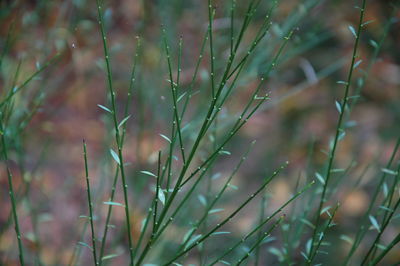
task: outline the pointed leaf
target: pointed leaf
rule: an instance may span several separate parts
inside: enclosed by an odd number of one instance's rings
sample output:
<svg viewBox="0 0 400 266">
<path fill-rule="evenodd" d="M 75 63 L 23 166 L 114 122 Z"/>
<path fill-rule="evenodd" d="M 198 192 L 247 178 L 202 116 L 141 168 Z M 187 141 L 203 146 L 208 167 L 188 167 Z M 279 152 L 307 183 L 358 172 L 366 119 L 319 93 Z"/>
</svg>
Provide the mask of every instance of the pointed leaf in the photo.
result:
<svg viewBox="0 0 400 266">
<path fill-rule="evenodd" d="M 355 30 L 354 27 L 353 28 L 350 24 L 348 27 L 350 31 L 353 35 L 356 39 L 357 37 L 357 35 Z"/>
<path fill-rule="evenodd" d="M 325 184 L 325 180 L 323 176 L 317 172 L 316 171 L 315 175 L 318 180 L 324 185 Z"/>
<path fill-rule="evenodd" d="M 369 214 L 369 218 L 372 225 L 379 233 L 380 231 L 380 227 L 378 222 L 374 216 L 370 215 Z"/>
<path fill-rule="evenodd" d="M 336 108 L 338 111 L 340 115 L 342 112 L 342 108 L 341 104 L 337 101 L 335 101 Z"/>
<path fill-rule="evenodd" d="M 159 134 L 160 136 L 170 143 L 171 143 L 170 137 L 169 139 L 167 136 L 166 136 L 162 134 Z"/>
<path fill-rule="evenodd" d="M 130 115 L 126 117 L 119 123 L 118 128 L 119 128 L 127 122 L 127 120 L 132 116 Z"/>
<path fill-rule="evenodd" d="M 160 200 L 163 205 L 165 205 L 165 195 L 162 189 L 159 189 L 158 192 L 158 199 Z"/>
<path fill-rule="evenodd" d="M 111 201 L 105 201 L 107 202 L 103 202 L 103 204 L 108 205 L 117 206 L 124 207 L 124 205 L 120 203 Z"/>
<path fill-rule="evenodd" d="M 150 176 L 157 178 L 157 175 L 154 174 L 148 171 L 140 171 L 140 173 Z"/>
<path fill-rule="evenodd" d="M 112 115 L 112 111 L 108 108 L 100 104 L 98 104 L 96 105 L 107 112 L 111 113 Z"/>
<path fill-rule="evenodd" d="M 112 149 L 110 149 L 110 153 L 115 161 L 116 161 L 118 165 L 120 165 L 120 161 L 118 156 L 116 152 Z"/>
</svg>

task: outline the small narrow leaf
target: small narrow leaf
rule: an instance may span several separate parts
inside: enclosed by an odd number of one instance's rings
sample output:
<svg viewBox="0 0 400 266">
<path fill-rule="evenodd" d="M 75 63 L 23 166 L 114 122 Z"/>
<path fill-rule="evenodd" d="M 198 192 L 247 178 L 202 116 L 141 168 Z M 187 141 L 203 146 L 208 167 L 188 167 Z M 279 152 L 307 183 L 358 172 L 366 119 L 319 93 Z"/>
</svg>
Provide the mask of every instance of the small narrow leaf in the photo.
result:
<svg viewBox="0 0 400 266">
<path fill-rule="evenodd" d="M 196 235 L 192 237 L 190 241 L 186 244 L 184 250 L 185 248 L 185 250 L 189 247 L 199 239 L 203 236 L 200 234 L 198 235 Z"/>
<path fill-rule="evenodd" d="M 362 28 L 363 27 L 375 21 L 376 20 L 370 20 L 368 21 L 367 21 L 361 24 Z"/>
<path fill-rule="evenodd" d="M 225 155 L 230 155 L 232 154 L 228 151 L 222 150 L 218 152 L 220 153 L 218 154 Z"/>
<path fill-rule="evenodd" d="M 370 215 L 369 214 L 369 218 L 372 225 L 379 233 L 380 231 L 380 227 L 378 223 L 378 222 L 374 216 Z"/>
<path fill-rule="evenodd" d="M 140 171 L 140 173 L 150 176 L 157 178 L 157 175 L 154 174 L 148 171 Z"/>
<path fill-rule="evenodd" d="M 171 143 L 170 137 L 169 139 L 167 136 L 166 136 L 162 134 L 158 134 L 168 142 Z"/>
<path fill-rule="evenodd" d="M 128 116 L 121 121 L 118 126 L 118 128 L 119 128 L 125 124 L 130 117 L 130 115 Z"/>
<path fill-rule="evenodd" d="M 111 113 L 112 115 L 112 111 L 108 108 L 100 104 L 98 104 L 96 105 L 107 112 Z"/>
<path fill-rule="evenodd" d="M 395 212 L 393 210 L 385 206 L 379 206 L 379 208 L 389 212 Z"/>
<path fill-rule="evenodd" d="M 357 68 L 362 62 L 362 60 L 358 60 L 353 66 L 353 69 Z"/>
<path fill-rule="evenodd" d="M 158 192 L 158 198 L 161 202 L 164 206 L 165 204 L 165 197 L 164 193 L 162 189 L 159 189 Z"/>
<path fill-rule="evenodd" d="M 340 239 L 347 242 L 352 245 L 353 244 L 353 240 L 348 236 L 346 235 L 342 235 L 341 234 Z"/>
<path fill-rule="evenodd" d="M 383 170 L 381 171 L 387 174 L 396 176 L 398 173 L 395 171 L 385 168 L 384 168 L 380 170 Z"/>
<path fill-rule="evenodd" d="M 234 185 L 229 183 L 228 186 L 229 187 L 235 190 L 238 190 L 238 187 Z"/>
<path fill-rule="evenodd" d="M 124 207 L 124 205 L 120 203 L 111 201 L 105 201 L 107 202 L 103 202 L 103 204 L 108 205 L 117 206 Z"/>
<path fill-rule="evenodd" d="M 331 207 L 332 206 L 328 206 L 324 208 L 323 208 L 320 213 L 321 214 L 322 214 L 328 211 Z"/>
<path fill-rule="evenodd" d="M 180 102 L 182 98 L 186 95 L 186 92 L 183 93 L 178 97 L 177 102 Z"/>
<path fill-rule="evenodd" d="M 186 242 L 188 238 L 192 233 L 195 229 L 196 228 L 192 228 L 188 230 L 185 234 L 182 240 L 182 243 L 185 243 Z"/>
<path fill-rule="evenodd" d="M 212 209 L 207 213 L 212 214 L 217 213 L 222 211 L 225 209 L 221 208 L 216 208 L 218 209 Z"/>
<path fill-rule="evenodd" d="M 215 232 L 211 234 L 211 236 L 220 235 L 226 234 L 230 234 L 232 232 L 222 231 L 218 231 L 220 232 Z"/>
<path fill-rule="evenodd" d="M 122 254 L 108 254 L 110 255 L 103 256 L 101 259 L 102 261 L 107 260 L 120 256 Z"/>
<path fill-rule="evenodd" d="M 110 149 L 110 153 L 115 161 L 116 161 L 118 165 L 120 165 L 120 161 L 118 156 L 116 152 L 112 149 Z"/>
<path fill-rule="evenodd" d="M 92 250 L 93 250 L 91 246 L 84 242 L 79 241 L 78 244 L 88 248 Z"/>
<path fill-rule="evenodd" d="M 375 42 L 375 41 L 371 39 L 369 42 L 371 46 L 373 46 L 375 49 L 379 47 L 378 46 L 377 42 Z"/>
<path fill-rule="evenodd" d="M 338 81 L 335 83 L 340 84 L 346 85 L 349 83 L 345 81 Z"/>
<path fill-rule="evenodd" d="M 357 35 L 355 30 L 354 27 L 353 28 L 350 24 L 348 27 L 350 31 L 353 35 L 356 39 L 357 37 Z"/>
<path fill-rule="evenodd" d="M 316 227 L 309 221 L 303 218 L 302 218 L 299 220 L 313 229 Z"/>
<path fill-rule="evenodd" d="M 198 197 L 199 200 L 202 205 L 205 206 L 207 205 L 207 201 L 205 197 L 203 195 L 199 194 Z"/>
<path fill-rule="evenodd" d="M 340 115 L 342 112 L 342 108 L 341 104 L 337 101 L 335 101 L 336 108 L 338 111 Z"/>
<path fill-rule="evenodd" d="M 316 171 L 315 175 L 318 180 L 324 185 L 325 184 L 325 180 L 323 176 L 317 172 Z"/>
</svg>

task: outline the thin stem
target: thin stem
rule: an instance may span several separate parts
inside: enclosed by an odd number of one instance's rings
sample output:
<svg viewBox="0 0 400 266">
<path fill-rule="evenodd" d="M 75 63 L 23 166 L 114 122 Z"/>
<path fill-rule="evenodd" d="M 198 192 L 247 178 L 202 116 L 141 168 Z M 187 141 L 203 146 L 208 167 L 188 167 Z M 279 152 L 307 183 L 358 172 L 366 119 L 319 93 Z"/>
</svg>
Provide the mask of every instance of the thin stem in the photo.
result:
<svg viewBox="0 0 400 266">
<path fill-rule="evenodd" d="M 122 151 L 123 146 L 121 141 L 117 117 L 116 103 L 115 98 L 115 92 L 113 86 L 113 82 L 111 69 L 110 62 L 110 58 L 107 45 L 105 29 L 104 28 L 104 22 L 102 12 L 102 8 L 99 0 L 96 0 L 97 5 L 98 17 L 98 21 L 100 28 L 103 45 L 104 55 L 106 64 L 107 76 L 109 92 L 111 99 L 111 108 L 114 125 L 115 135 L 115 141 L 117 146 L 119 163 L 118 164 L 120 169 L 121 175 L 125 209 L 126 226 L 128 235 L 128 242 L 130 258 L 130 265 L 133 265 L 133 243 L 131 230 L 130 215 L 128 193 L 128 187 L 125 176 L 124 161 Z"/>
<path fill-rule="evenodd" d="M 156 188 L 154 201 L 154 205 L 153 222 L 153 235 L 156 231 L 157 225 L 157 218 L 158 204 L 159 192 L 161 188 L 160 187 L 160 176 L 161 158 L 161 151 L 159 151 L 158 156 L 158 162 L 157 173 Z"/>
<path fill-rule="evenodd" d="M 0 102 L 0 108 L 8 102 L 14 95 L 20 91 L 32 81 L 33 79 L 34 78 L 42 72 L 48 67 L 53 64 L 58 60 L 61 55 L 62 54 L 57 54 L 53 57 L 40 68 L 35 72 L 19 86 L 13 88 L 12 92 L 7 95 L 7 97 Z"/>
<path fill-rule="evenodd" d="M 348 254 L 344 262 L 345 266 L 349 263 L 350 259 L 356 250 L 359 244 L 364 237 L 368 230 L 366 228 L 366 224 L 368 220 L 368 216 L 369 216 L 374 206 L 374 204 L 377 199 L 382 186 L 385 180 L 387 173 L 383 172 L 378 185 L 377 185 L 374 193 L 371 200 L 368 208 L 361 220 L 361 225 L 358 231 L 357 232 L 356 236 L 349 253 Z M 399 137 L 396 143 L 388 162 L 384 168 L 389 169 L 392 163 L 393 162 L 398 150 L 400 147 L 400 137 Z"/>
<path fill-rule="evenodd" d="M 169 46 L 166 39 L 165 29 L 163 27 L 163 37 L 167 60 L 169 72 L 171 91 L 173 102 L 174 123 L 174 125 L 176 121 L 176 125 L 178 134 L 181 153 L 181 154 L 184 166 L 186 162 L 186 160 L 183 143 L 182 139 L 181 126 L 181 118 L 179 118 L 179 113 L 177 103 L 177 88 L 179 87 L 180 73 L 181 72 L 180 65 L 181 59 L 182 41 L 182 37 L 180 38 L 179 45 L 178 67 L 177 82 L 175 86 L 173 79 L 171 62 Z"/>
<path fill-rule="evenodd" d="M 287 166 L 288 162 L 286 162 L 286 164 L 282 166 L 276 171 L 261 185 L 259 189 L 258 189 L 252 194 L 234 211 L 226 218 L 220 223 L 218 223 L 215 227 L 202 237 L 183 251 L 179 253 L 172 259 L 165 264 L 162 265 L 169 265 L 174 262 L 174 261 L 188 252 L 192 249 L 197 246 L 205 240 L 209 238 L 212 234 L 220 228 L 227 223 L 239 212 L 263 190 L 280 172 L 282 170 Z"/>
<path fill-rule="evenodd" d="M 94 263 L 96 266 L 100 264 L 99 263 L 97 259 L 96 248 L 96 241 L 94 228 L 93 207 L 93 203 L 91 197 L 90 183 L 88 170 L 87 155 L 86 143 L 83 139 L 83 152 L 85 168 L 85 173 L 87 189 L 87 193 L 89 212 L 89 218 L 91 230 L 92 238 L 92 248 Z"/>
<path fill-rule="evenodd" d="M 390 250 L 400 242 L 400 232 L 393 240 L 382 252 L 378 257 L 368 264 L 371 265 L 377 265 L 386 255 Z"/>
<path fill-rule="evenodd" d="M 12 179 L 12 175 L 8 165 L 8 156 L 6 144 L 5 139 L 5 131 L 3 127 L 3 123 L 4 122 L 0 121 L 0 128 L 1 140 L 3 148 L 3 154 L 7 170 L 8 181 L 9 189 L 9 195 L 12 207 L 12 211 L 17 239 L 18 246 L 19 252 L 19 259 L 21 266 L 25 265 L 24 262 L 24 252 L 21 239 L 21 232 L 20 230 L 18 217 L 16 203 L 13 186 Z"/>
<path fill-rule="evenodd" d="M 279 225 L 280 225 L 283 220 L 284 220 L 285 216 L 281 216 L 273 225 L 269 230 L 261 234 L 261 235 L 258 239 L 246 253 L 243 257 L 238 260 L 236 265 L 239 265 L 243 263 L 251 254 L 255 249 L 259 247 L 262 242 L 263 242 L 265 238 L 267 238 L 274 229 Z"/>
<path fill-rule="evenodd" d="M 227 249 L 225 253 L 224 253 L 212 262 L 210 265 L 211 266 L 215 264 L 221 260 L 227 255 L 232 252 L 232 251 L 243 243 L 253 235 L 257 232 L 275 216 L 279 213 L 288 205 L 310 188 L 311 186 L 315 184 L 315 181 L 313 181 L 307 185 L 301 190 L 299 191 L 294 195 L 280 207 L 274 212 L 269 216 L 261 223 L 237 242 L 228 249 Z"/>
<path fill-rule="evenodd" d="M 125 105 L 124 116 L 125 118 L 128 117 L 130 106 L 131 106 L 133 90 L 136 79 L 136 74 L 137 64 L 139 59 L 139 55 L 141 46 L 141 41 L 139 37 L 137 39 L 137 46 L 136 51 L 134 55 L 134 60 L 130 78 L 127 101 Z M 100 265 L 102 265 L 102 258 L 104 255 L 105 248 L 108 231 L 112 213 L 113 205 L 109 205 L 108 208 L 105 226 L 104 228 L 103 235 L 101 243 L 100 255 L 99 259 L 100 261 Z M 119 169 L 117 166 L 115 173 L 113 181 L 111 190 L 110 201 L 113 201 L 115 196 L 116 186 L 118 178 L 119 173 Z M 122 127 L 121 145 L 123 145 L 125 139 L 126 133 L 127 123 L 124 123 Z"/>
<path fill-rule="evenodd" d="M 321 198 L 317 212 L 317 216 L 311 244 L 310 254 L 314 253 L 314 245 L 316 240 L 318 227 L 320 223 L 321 218 L 321 214 L 320 214 L 324 204 L 328 186 L 330 179 L 332 170 L 340 135 L 343 131 L 342 126 L 349 98 L 350 88 L 351 83 L 352 79 L 355 62 L 357 55 L 359 41 L 362 29 L 362 25 L 363 21 L 366 4 L 366 0 L 363 0 L 361 9 L 360 10 L 360 15 L 359 19 L 357 32 L 355 38 L 356 38 L 353 50 L 349 73 L 348 74 L 347 81 L 345 87 L 345 91 L 343 99 L 341 105 L 340 112 L 335 135 L 332 148 L 330 152 L 329 157 L 328 165 L 325 176 L 325 184 L 324 182 Z M 308 260 L 306 264 L 310 265 L 310 260 Z"/>
</svg>

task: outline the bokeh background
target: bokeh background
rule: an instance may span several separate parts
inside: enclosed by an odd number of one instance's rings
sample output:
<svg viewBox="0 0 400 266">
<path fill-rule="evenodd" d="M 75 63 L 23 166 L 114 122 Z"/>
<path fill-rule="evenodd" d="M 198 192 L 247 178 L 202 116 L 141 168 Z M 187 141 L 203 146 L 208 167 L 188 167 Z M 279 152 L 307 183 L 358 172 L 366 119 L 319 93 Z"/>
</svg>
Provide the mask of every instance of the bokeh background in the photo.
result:
<svg viewBox="0 0 400 266">
<path fill-rule="evenodd" d="M 86 220 L 78 217 L 87 213 L 82 146 L 82 138 L 88 143 L 89 167 L 94 192 L 98 229 L 102 228 L 106 207 L 100 203 L 107 199 L 115 165 L 108 152 L 113 142 L 112 122 L 97 104 L 107 105 L 107 92 L 101 36 L 98 27 L 95 1 L 83 0 L 59 1 L 0 1 L 0 44 L 4 52 L 0 73 L 0 93 L 4 96 L 10 88 L 21 83 L 39 67 L 58 52 L 62 56 L 14 98 L 14 109 L 6 133 L 14 185 L 20 199 L 18 208 L 24 244 L 32 264 L 36 263 L 33 254 L 40 253 L 43 263 L 50 265 L 67 265 L 79 247 L 78 265 L 87 265 L 91 259 L 91 250 L 76 244 L 82 239 L 89 240 L 89 231 L 85 231 Z M 304 184 L 322 169 L 327 159 L 326 154 L 339 117 L 334 102 L 341 99 L 344 89 L 337 81 L 346 79 L 355 38 L 347 26 L 357 24 L 359 1 L 335 1 L 285 0 L 278 4 L 269 35 L 257 49 L 249 62 L 236 90 L 221 115 L 217 135 L 222 135 L 244 105 L 281 41 L 281 36 L 291 28 L 296 30 L 277 67 L 268 80 L 266 89 L 271 97 L 225 149 L 232 154 L 218 160 L 214 172 L 228 175 L 252 141 L 257 141 L 247 160 L 233 180 L 239 190 L 230 190 L 224 201 L 224 209 L 231 210 L 261 183 L 265 176 L 287 160 L 291 163 L 268 188 L 266 212 L 279 207 L 300 184 Z M 166 29 L 176 67 L 179 37 L 183 37 L 181 82 L 183 90 L 188 90 L 208 20 L 206 0 L 130 0 L 126 1 L 104 1 L 106 27 L 118 107 L 121 112 L 126 102 L 133 57 L 137 51 L 137 36 L 142 42 L 125 147 L 130 195 L 134 212 L 133 224 L 134 240 L 139 234 L 141 221 L 145 216 L 152 193 L 150 178 L 140 174 L 141 170 L 156 169 L 158 149 L 166 149 L 168 144 L 159 134 L 170 135 L 172 112 L 165 52 L 162 45 L 161 28 Z M 347 170 L 334 175 L 334 182 L 342 181 L 329 201 L 342 203 L 334 222 L 339 225 L 329 232 L 332 245 L 329 256 L 318 258 L 327 265 L 336 265 L 332 258 L 339 258 L 351 246 L 338 235 L 354 236 L 359 224 L 359 219 L 367 208 L 376 181 L 389 158 L 400 132 L 400 33 L 399 14 L 390 1 L 368 1 L 365 21 L 372 20 L 362 34 L 359 51 L 362 62 L 356 71 L 352 91 L 356 95 L 357 80 L 368 74 L 358 98 L 352 102 L 352 111 L 348 121 L 349 129 L 337 152 L 335 167 Z M 5 167 L 2 163 L 0 181 L 0 260 L 3 265 L 16 265 L 18 261 L 15 234 L 12 224 Z M 209 55 L 207 47 L 184 123 L 194 121 L 204 114 L 210 89 Z M 217 8 L 215 25 L 216 68 L 223 69 L 229 50 L 229 1 L 218 0 L 214 3 Z M 118 228 L 109 236 L 111 249 L 122 255 L 112 260 L 111 265 L 124 265 L 127 259 L 123 209 L 115 208 L 113 222 Z M 237 238 L 249 230 L 258 217 L 259 203 L 253 203 L 229 227 Z M 263 1 L 245 39 L 248 44 L 261 23 L 270 1 Z M 178 241 L 189 227 L 177 221 L 169 231 L 166 243 Z M 262 263 L 272 265 L 279 264 L 278 257 L 265 246 Z M 384 235 L 383 242 L 387 243 L 400 230 L 398 218 Z M 311 198 L 306 196 L 292 209 L 288 208 L 286 213 L 302 213 Z M 243 18 L 247 2 L 238 0 L 236 30 Z M 192 207 L 185 210 L 185 217 L 195 217 L 202 205 L 194 200 Z M 387 258 L 384 265 L 400 261 L 398 246 Z M 378 43 L 387 34 L 379 53 L 376 57 L 372 40 Z M 278 231 L 273 246 L 279 249 L 284 233 Z M 195 250 L 185 261 L 197 265 L 198 257 Z M 172 252 L 167 244 L 157 255 Z M 304 243 L 311 233 L 306 231 L 299 241 Z M 300 251 L 304 244 L 292 255 L 301 261 Z M 211 146 L 205 143 L 202 152 L 208 152 Z M 20 73 L 15 81 L 14 76 L 20 63 Z M 210 254 L 219 249 L 210 245 Z M 374 238 L 366 237 L 366 245 Z"/>
</svg>

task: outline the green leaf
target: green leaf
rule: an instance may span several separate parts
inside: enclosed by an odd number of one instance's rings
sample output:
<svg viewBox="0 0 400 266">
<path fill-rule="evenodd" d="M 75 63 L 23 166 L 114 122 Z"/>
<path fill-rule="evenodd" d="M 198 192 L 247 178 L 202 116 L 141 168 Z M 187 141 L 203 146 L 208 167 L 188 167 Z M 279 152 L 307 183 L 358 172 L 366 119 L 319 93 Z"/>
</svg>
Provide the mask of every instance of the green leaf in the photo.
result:
<svg viewBox="0 0 400 266">
<path fill-rule="evenodd" d="M 110 153 L 113 158 L 117 163 L 119 165 L 120 165 L 120 161 L 118 156 L 116 152 L 112 149 L 110 149 Z"/>
<path fill-rule="evenodd" d="M 369 214 L 369 218 L 372 225 L 379 233 L 380 231 L 380 227 L 378 223 L 378 222 L 374 216 L 370 215 Z"/>
<path fill-rule="evenodd" d="M 183 93 L 178 97 L 177 102 L 181 101 L 181 100 L 186 94 L 186 92 Z"/>
<path fill-rule="evenodd" d="M 186 242 L 188 238 L 192 233 L 195 229 L 196 228 L 192 228 L 188 230 L 185 234 L 183 238 L 182 243 Z"/>
<path fill-rule="evenodd" d="M 355 30 L 354 27 L 353 28 L 350 24 L 348 27 L 350 31 L 353 35 L 356 39 L 357 37 L 357 35 Z"/>
<path fill-rule="evenodd" d="M 132 115 L 130 115 L 126 117 L 119 123 L 118 128 L 119 128 L 124 125 L 131 116 Z"/>
<path fill-rule="evenodd" d="M 106 255 L 101 258 L 102 261 L 107 260 L 120 256 L 122 254 L 108 254 L 110 255 Z"/>
<path fill-rule="evenodd" d="M 315 175 L 318 180 L 324 185 L 325 184 L 325 180 L 323 176 L 317 172 L 316 171 Z"/>
<path fill-rule="evenodd" d="M 91 246 L 84 242 L 79 241 L 78 244 L 82 246 L 86 247 L 92 250 L 93 250 Z"/>
<path fill-rule="evenodd" d="M 372 40 L 369 40 L 370 45 L 374 47 L 375 49 L 379 47 L 378 46 L 377 42 L 375 42 L 375 41 L 371 39 Z"/>
<path fill-rule="evenodd" d="M 193 244 L 199 239 L 203 236 L 200 234 L 193 236 L 187 244 L 186 243 L 184 250 L 185 248 L 185 250 Z"/>
<path fill-rule="evenodd" d="M 220 212 L 224 210 L 223 208 L 219 208 L 215 209 L 211 209 L 208 213 L 208 214 L 212 214 Z"/>
<path fill-rule="evenodd" d="M 341 240 L 345 241 L 351 245 L 353 244 L 353 241 L 349 236 L 345 235 L 341 235 L 340 238 Z"/>
<path fill-rule="evenodd" d="M 220 235 L 227 234 L 231 234 L 231 232 L 225 231 L 218 231 L 220 232 L 215 232 L 211 234 L 211 236 Z"/>
<path fill-rule="evenodd" d="M 335 101 L 336 108 L 338 111 L 340 115 L 342 112 L 342 108 L 341 104 L 337 101 Z"/>
<path fill-rule="evenodd" d="M 112 115 L 112 111 L 108 108 L 102 105 L 98 104 L 96 105 L 107 112 L 111 113 Z"/>
<path fill-rule="evenodd" d="M 122 204 L 117 202 L 109 201 L 105 201 L 107 202 L 102 202 L 104 203 L 102 204 L 115 206 L 126 207 Z"/>
<path fill-rule="evenodd" d="M 162 134 L 158 134 L 168 142 L 171 143 L 170 137 L 169 139 L 167 136 L 166 136 Z"/>
<path fill-rule="evenodd" d="M 362 62 L 362 60 L 358 60 L 353 66 L 353 69 L 357 68 Z"/>
<path fill-rule="evenodd" d="M 381 170 L 383 170 L 381 171 L 387 174 L 396 176 L 398 173 L 397 172 L 386 168 L 382 168 Z"/>
<path fill-rule="evenodd" d="M 161 202 L 164 206 L 165 204 L 165 197 L 164 193 L 162 189 L 158 189 L 158 198 Z"/>
<path fill-rule="evenodd" d="M 207 205 L 207 201 L 205 197 L 203 195 L 199 194 L 198 197 L 199 200 L 202 205 L 205 206 Z"/>
<path fill-rule="evenodd" d="M 140 171 L 140 173 L 150 176 L 157 178 L 157 175 L 154 174 L 148 171 Z"/>
</svg>

